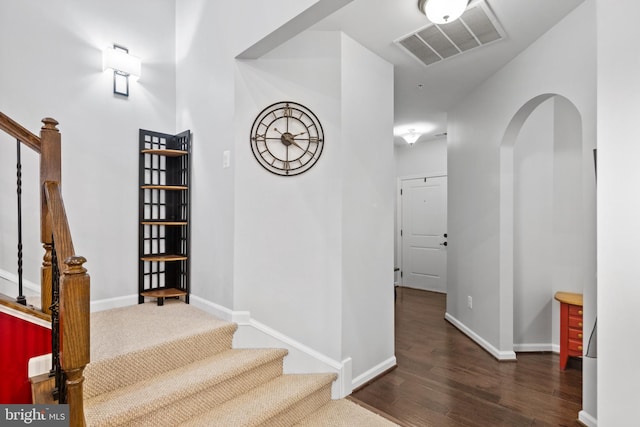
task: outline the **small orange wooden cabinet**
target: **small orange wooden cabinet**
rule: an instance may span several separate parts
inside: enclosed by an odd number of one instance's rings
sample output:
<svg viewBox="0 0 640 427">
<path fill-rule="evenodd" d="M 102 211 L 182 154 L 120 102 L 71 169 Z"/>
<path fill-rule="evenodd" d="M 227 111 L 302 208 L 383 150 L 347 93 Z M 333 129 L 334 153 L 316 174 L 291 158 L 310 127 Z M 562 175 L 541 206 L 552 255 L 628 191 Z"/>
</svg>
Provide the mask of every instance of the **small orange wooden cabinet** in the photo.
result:
<svg viewBox="0 0 640 427">
<path fill-rule="evenodd" d="M 560 368 L 564 371 L 569 357 L 582 357 L 583 353 L 583 298 L 582 294 L 563 292 L 556 292 L 555 299 L 559 301 L 561 306 L 560 319 Z"/>
</svg>

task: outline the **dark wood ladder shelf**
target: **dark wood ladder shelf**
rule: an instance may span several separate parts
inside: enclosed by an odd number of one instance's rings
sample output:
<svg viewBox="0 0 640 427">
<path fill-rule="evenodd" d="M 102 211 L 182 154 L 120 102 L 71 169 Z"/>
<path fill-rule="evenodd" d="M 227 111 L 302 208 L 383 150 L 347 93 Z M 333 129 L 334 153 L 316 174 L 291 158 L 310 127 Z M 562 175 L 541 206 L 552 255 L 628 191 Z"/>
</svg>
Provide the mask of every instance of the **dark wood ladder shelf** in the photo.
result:
<svg viewBox="0 0 640 427">
<path fill-rule="evenodd" d="M 144 189 L 149 189 L 170 190 L 174 190 L 178 191 L 182 190 L 186 190 L 189 188 L 185 186 L 169 185 L 142 185 L 141 188 Z"/>
<path fill-rule="evenodd" d="M 190 285 L 190 171 L 191 135 L 189 130 L 177 135 L 165 134 L 141 129 L 139 136 L 139 291 L 139 304 L 145 303 L 145 298 L 156 298 L 159 306 L 163 305 L 166 298 L 184 298 L 184 303 L 189 303 Z"/>
<path fill-rule="evenodd" d="M 151 221 L 141 221 L 140 223 L 144 225 L 156 225 L 175 226 L 183 226 L 189 224 L 185 221 L 160 221 L 155 220 Z"/>
<path fill-rule="evenodd" d="M 188 154 L 188 151 L 184 150 L 164 149 L 144 149 L 140 151 L 143 154 L 149 154 L 160 155 L 168 157 L 178 157 L 183 156 Z"/>
<path fill-rule="evenodd" d="M 156 262 L 166 262 L 186 260 L 188 259 L 188 257 L 183 255 L 150 255 L 141 257 L 142 262 L 143 261 Z"/>
</svg>

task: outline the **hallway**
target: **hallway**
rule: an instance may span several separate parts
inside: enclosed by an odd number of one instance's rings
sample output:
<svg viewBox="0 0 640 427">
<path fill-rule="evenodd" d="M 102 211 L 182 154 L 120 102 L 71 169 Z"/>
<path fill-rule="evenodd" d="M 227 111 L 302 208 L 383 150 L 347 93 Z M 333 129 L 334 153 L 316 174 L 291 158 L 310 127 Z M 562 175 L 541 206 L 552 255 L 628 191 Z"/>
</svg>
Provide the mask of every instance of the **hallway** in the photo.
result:
<svg viewBox="0 0 640 427">
<path fill-rule="evenodd" d="M 454 426 L 581 426 L 576 420 L 581 407 L 582 393 L 581 360 L 571 360 L 565 372 L 559 370 L 559 355 L 549 353 L 518 353 L 518 362 L 499 362 L 445 320 L 446 295 L 399 287 L 395 313 L 395 347 L 398 367 L 388 374 L 353 394 L 354 399 L 386 413 L 406 426 Z"/>
</svg>

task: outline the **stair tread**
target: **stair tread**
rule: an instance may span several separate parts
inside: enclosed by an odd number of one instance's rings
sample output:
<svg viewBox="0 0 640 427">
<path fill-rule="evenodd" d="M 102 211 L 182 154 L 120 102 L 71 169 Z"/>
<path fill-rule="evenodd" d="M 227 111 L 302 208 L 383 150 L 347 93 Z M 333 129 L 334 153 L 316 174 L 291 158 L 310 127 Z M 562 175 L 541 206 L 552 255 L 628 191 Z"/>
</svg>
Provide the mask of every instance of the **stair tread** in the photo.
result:
<svg viewBox="0 0 640 427">
<path fill-rule="evenodd" d="M 219 319 L 196 308 L 178 301 L 167 301 L 162 308 L 150 303 L 91 314 L 91 362 L 85 370 L 84 397 L 87 426 L 167 427 L 184 426 L 259 426 L 263 427 L 300 425 L 306 427 L 330 425 L 343 426 L 388 426 L 381 417 L 374 418 L 355 405 L 335 404 L 331 402 L 331 384 L 336 378 L 335 374 L 283 374 L 283 359 L 287 352 L 283 349 L 232 349 L 233 336 L 239 326 Z M 340 412 L 339 421 L 333 411 Z"/>
<path fill-rule="evenodd" d="M 160 375 L 169 370 L 175 369 L 212 356 L 221 352 L 231 349 L 233 335 L 238 325 L 226 323 L 215 328 L 191 335 L 168 340 L 163 343 L 141 348 L 135 351 L 110 357 L 97 361 L 93 360 L 85 369 L 85 397 L 89 398 Z"/>
<path fill-rule="evenodd" d="M 329 425 L 333 427 L 387 427 L 398 426 L 395 423 L 356 404 L 345 399 L 332 400 L 294 426 L 298 427 L 324 427 Z"/>
<path fill-rule="evenodd" d="M 109 419 L 125 419 L 129 417 L 138 417 L 143 414 L 171 404 L 205 390 L 243 373 L 250 371 L 270 362 L 279 361 L 288 353 L 284 349 L 235 349 L 226 351 L 167 372 L 163 375 L 153 377 L 147 380 L 132 384 L 85 400 L 85 408 L 88 424 L 105 425 L 111 425 Z"/>
<path fill-rule="evenodd" d="M 226 402 L 206 412 L 201 413 L 181 424 L 180 427 L 215 426 L 235 426 L 233 427 L 266 425 L 270 420 L 305 398 L 328 387 L 336 378 L 336 374 L 289 374 L 283 375 L 257 387 L 244 394 Z M 330 398 L 330 391 L 327 389 L 327 402 Z"/>
<path fill-rule="evenodd" d="M 237 328 L 237 326 L 196 308 L 179 301 L 166 301 L 164 306 L 160 307 L 154 304 L 142 304 L 93 313 L 91 315 L 91 361 L 96 362 L 129 353 L 164 344 L 169 336 L 173 340 L 220 328 Z"/>
</svg>

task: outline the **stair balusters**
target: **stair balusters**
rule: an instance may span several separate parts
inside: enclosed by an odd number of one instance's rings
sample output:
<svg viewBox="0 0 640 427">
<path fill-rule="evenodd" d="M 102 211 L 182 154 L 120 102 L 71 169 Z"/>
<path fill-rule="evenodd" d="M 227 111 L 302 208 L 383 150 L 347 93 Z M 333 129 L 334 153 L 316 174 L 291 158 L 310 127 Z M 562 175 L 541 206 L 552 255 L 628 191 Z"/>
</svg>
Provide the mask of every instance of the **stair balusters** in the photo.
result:
<svg viewBox="0 0 640 427">
<path fill-rule="evenodd" d="M 52 293 L 51 298 L 52 303 L 50 307 L 52 328 L 52 367 L 49 376 L 55 378 L 55 387 L 52 392 L 53 399 L 61 403 L 66 403 L 65 380 L 60 361 L 60 327 L 59 314 L 60 302 L 59 298 L 60 294 L 60 276 L 57 255 L 55 248 L 55 243 L 52 243 L 51 257 L 52 271 L 51 278 L 52 276 L 51 289 Z"/>
<path fill-rule="evenodd" d="M 26 306 L 26 298 L 23 294 L 23 274 L 22 263 L 23 255 L 22 251 L 23 247 L 22 242 L 22 176 L 21 149 L 21 141 L 17 138 L 17 162 L 16 166 L 17 170 L 17 210 L 18 244 L 17 248 L 18 250 L 17 254 L 18 276 L 18 295 L 15 302 Z"/>
</svg>

